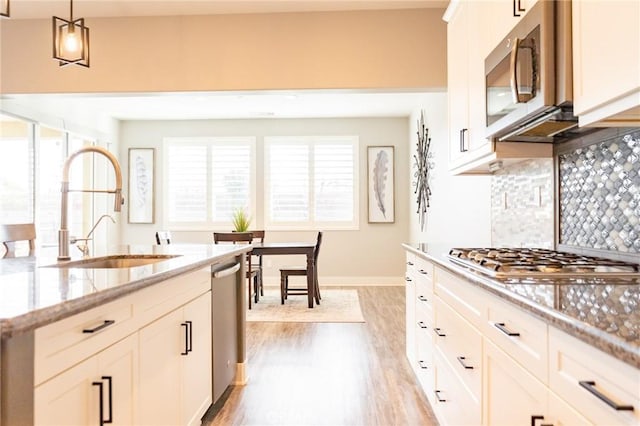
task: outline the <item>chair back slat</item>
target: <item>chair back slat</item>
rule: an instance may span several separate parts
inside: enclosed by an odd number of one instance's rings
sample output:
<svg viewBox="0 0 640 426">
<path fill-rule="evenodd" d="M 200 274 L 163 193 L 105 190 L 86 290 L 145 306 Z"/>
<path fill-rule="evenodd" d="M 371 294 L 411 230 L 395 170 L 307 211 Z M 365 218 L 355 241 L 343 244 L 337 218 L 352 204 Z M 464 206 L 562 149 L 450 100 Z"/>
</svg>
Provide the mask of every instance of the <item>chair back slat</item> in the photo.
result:
<svg viewBox="0 0 640 426">
<path fill-rule="evenodd" d="M 171 232 L 169 231 L 157 231 L 155 234 L 156 241 L 157 245 L 160 245 L 171 244 Z"/>
<path fill-rule="evenodd" d="M 253 241 L 253 232 L 213 232 L 214 243 L 217 244 L 220 242 L 224 242 L 241 243 L 241 242 L 250 243 Z"/>
</svg>

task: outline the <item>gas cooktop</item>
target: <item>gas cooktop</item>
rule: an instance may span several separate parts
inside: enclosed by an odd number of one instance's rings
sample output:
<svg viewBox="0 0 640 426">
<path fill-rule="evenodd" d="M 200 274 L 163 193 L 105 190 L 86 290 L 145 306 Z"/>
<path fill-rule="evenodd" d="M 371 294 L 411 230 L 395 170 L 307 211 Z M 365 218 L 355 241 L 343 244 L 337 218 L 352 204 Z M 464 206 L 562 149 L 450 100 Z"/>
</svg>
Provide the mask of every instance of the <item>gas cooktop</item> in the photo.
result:
<svg viewBox="0 0 640 426">
<path fill-rule="evenodd" d="M 521 276 L 542 277 L 640 277 L 640 265 L 633 263 L 614 260 L 598 257 L 582 255 L 539 248 L 452 248 L 447 256 L 453 261 L 461 265 L 466 266 L 492 277 L 517 277 Z"/>
</svg>

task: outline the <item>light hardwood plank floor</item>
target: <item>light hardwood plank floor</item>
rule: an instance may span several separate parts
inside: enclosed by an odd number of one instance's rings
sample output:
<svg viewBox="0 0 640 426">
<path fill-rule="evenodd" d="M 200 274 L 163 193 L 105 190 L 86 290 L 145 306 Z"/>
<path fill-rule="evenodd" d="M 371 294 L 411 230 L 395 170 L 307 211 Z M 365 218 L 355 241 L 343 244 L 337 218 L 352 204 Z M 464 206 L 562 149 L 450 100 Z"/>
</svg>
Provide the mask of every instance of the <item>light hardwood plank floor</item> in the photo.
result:
<svg viewBox="0 0 640 426">
<path fill-rule="evenodd" d="M 225 404 L 215 413 L 208 413 L 203 420 L 203 425 L 385 425 L 437 425 L 436 420 L 424 395 L 418 386 L 405 355 L 405 296 L 403 287 L 358 287 L 360 303 L 366 323 L 247 323 L 248 385 L 232 387 Z"/>
</svg>

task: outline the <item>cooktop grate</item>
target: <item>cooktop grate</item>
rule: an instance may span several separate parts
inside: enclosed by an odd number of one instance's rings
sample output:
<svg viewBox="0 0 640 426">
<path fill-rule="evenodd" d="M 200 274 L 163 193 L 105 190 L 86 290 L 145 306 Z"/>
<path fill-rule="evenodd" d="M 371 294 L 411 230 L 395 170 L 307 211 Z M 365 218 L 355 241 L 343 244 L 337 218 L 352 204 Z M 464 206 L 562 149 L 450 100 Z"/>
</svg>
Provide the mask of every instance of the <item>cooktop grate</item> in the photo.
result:
<svg viewBox="0 0 640 426">
<path fill-rule="evenodd" d="M 599 257 L 583 255 L 540 248 L 452 248 L 449 253 L 449 258 L 453 261 L 493 277 L 536 276 L 640 276 L 640 265 L 628 262 L 613 260 Z"/>
</svg>

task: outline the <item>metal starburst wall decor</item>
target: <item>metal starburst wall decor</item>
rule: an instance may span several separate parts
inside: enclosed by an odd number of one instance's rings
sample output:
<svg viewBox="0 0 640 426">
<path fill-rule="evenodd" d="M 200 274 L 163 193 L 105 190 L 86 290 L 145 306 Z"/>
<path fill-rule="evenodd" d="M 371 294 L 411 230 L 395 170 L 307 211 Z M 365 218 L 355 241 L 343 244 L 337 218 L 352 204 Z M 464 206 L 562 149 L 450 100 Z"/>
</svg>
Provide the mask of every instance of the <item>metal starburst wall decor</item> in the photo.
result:
<svg viewBox="0 0 640 426">
<path fill-rule="evenodd" d="M 433 155 L 430 151 L 431 138 L 429 136 L 429 130 L 424 123 L 424 111 L 422 111 L 420 119 L 417 124 L 418 129 L 417 132 L 418 139 L 417 146 L 417 152 L 414 156 L 416 170 L 414 174 L 415 182 L 414 181 L 415 188 L 414 192 L 417 196 L 418 212 L 421 229 L 423 232 L 426 222 L 426 214 L 427 210 L 430 206 L 430 202 L 431 190 L 429 186 L 429 182 L 430 178 L 429 171 L 434 168 Z"/>
</svg>

